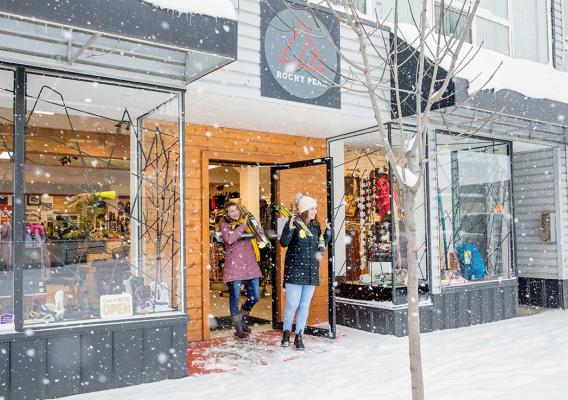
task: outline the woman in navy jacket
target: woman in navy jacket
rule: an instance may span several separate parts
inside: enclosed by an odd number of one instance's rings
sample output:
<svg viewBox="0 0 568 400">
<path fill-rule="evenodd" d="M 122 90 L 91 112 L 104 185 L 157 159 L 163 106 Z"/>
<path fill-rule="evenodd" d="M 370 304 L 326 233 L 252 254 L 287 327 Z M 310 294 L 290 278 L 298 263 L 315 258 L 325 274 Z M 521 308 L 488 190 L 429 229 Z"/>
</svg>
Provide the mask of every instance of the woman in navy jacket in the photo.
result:
<svg viewBox="0 0 568 400">
<path fill-rule="evenodd" d="M 284 286 L 286 290 L 286 300 L 283 338 L 281 342 L 283 347 L 288 347 L 295 313 L 296 315 L 296 333 L 294 343 L 297 349 L 304 350 L 304 345 L 302 336 L 308 316 L 310 304 L 316 287 L 320 285 L 319 276 L 319 263 L 326 246 L 330 243 L 332 235 L 330 227 L 326 220 L 326 229 L 323 235 L 317 217 L 317 203 L 312 197 L 304 196 L 297 202 L 300 214 L 299 218 L 305 223 L 311 234 L 296 226 L 295 221 L 297 217 L 293 216 L 285 226 L 280 239 L 281 246 L 288 248 L 285 257 L 284 280 Z"/>
</svg>

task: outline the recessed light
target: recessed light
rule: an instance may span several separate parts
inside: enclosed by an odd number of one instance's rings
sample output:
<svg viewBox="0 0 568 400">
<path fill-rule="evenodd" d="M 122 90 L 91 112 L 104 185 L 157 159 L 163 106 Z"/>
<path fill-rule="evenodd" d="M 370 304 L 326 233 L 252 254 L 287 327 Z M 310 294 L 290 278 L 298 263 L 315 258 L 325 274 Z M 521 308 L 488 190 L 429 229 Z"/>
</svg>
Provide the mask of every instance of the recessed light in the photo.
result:
<svg viewBox="0 0 568 400">
<path fill-rule="evenodd" d="M 91 103 L 92 101 L 92 99 L 88 98 L 84 98 L 83 101 L 87 103 Z"/>
<path fill-rule="evenodd" d="M 44 111 L 36 111 L 33 113 L 43 115 L 55 115 L 55 113 L 54 112 Z"/>
</svg>

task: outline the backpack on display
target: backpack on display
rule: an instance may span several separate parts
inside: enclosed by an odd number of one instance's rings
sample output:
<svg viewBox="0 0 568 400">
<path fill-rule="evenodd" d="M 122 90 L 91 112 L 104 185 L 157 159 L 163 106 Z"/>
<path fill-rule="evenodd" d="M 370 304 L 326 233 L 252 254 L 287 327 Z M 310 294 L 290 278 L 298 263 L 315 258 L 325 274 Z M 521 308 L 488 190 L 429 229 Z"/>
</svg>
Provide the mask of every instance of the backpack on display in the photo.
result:
<svg viewBox="0 0 568 400">
<path fill-rule="evenodd" d="M 470 242 L 465 243 L 456 246 L 456 253 L 461 265 L 461 273 L 464 278 L 468 280 L 481 280 L 487 275 L 486 267 L 480 252 L 475 244 Z"/>
</svg>

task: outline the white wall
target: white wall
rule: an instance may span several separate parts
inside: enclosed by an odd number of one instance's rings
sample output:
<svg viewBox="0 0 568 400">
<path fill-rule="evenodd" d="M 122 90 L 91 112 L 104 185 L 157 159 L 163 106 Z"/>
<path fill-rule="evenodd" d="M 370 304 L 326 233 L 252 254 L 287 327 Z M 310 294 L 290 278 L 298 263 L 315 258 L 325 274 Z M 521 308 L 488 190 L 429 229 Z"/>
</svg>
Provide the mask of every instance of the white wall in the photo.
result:
<svg viewBox="0 0 568 400">
<path fill-rule="evenodd" d="M 330 137 L 375 125 L 374 119 L 367 94 L 353 91 L 362 87 L 355 85 L 350 91 L 342 90 L 341 110 L 268 98 L 260 96 L 260 65 L 261 61 L 260 46 L 260 0 L 233 0 L 238 8 L 239 32 L 238 58 L 236 62 L 199 80 L 188 87 L 187 104 L 188 119 L 192 122 L 227 127 L 317 137 Z M 359 60 L 358 44 L 350 28 L 341 25 L 340 45 L 348 58 Z M 380 35 L 386 34 L 388 44 L 388 32 L 378 31 L 375 37 L 375 46 L 386 55 L 385 43 Z M 390 77 L 387 73 L 384 78 L 385 90 L 381 97 L 390 100 Z M 384 118 L 390 120 L 390 104 L 386 101 L 381 104 Z M 381 63 L 379 55 L 370 55 L 371 61 L 377 68 Z M 342 73 L 349 74 L 347 63 L 341 61 Z M 383 69 L 378 67 L 376 74 L 380 73 Z"/>
</svg>

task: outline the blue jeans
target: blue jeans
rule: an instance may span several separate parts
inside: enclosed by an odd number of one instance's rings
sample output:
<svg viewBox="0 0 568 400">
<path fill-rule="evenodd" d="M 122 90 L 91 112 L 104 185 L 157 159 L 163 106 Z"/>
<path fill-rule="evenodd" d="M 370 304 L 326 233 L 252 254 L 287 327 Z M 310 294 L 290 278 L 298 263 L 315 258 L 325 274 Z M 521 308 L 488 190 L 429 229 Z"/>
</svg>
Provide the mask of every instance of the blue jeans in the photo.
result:
<svg viewBox="0 0 568 400">
<path fill-rule="evenodd" d="M 251 280 L 239 281 L 232 281 L 227 283 L 229 291 L 229 297 L 230 313 L 232 317 L 239 313 L 239 303 L 241 282 L 244 283 L 247 296 L 247 299 L 241 308 L 245 311 L 250 312 L 254 306 L 260 299 L 260 291 L 259 278 L 249 279 Z"/>
<path fill-rule="evenodd" d="M 316 287 L 312 285 L 299 285 L 287 283 L 285 284 L 286 291 L 286 298 L 284 326 L 284 330 L 291 331 L 294 318 L 294 314 L 296 314 L 296 333 L 302 333 L 305 328 L 309 312 L 310 304 Z"/>
</svg>

